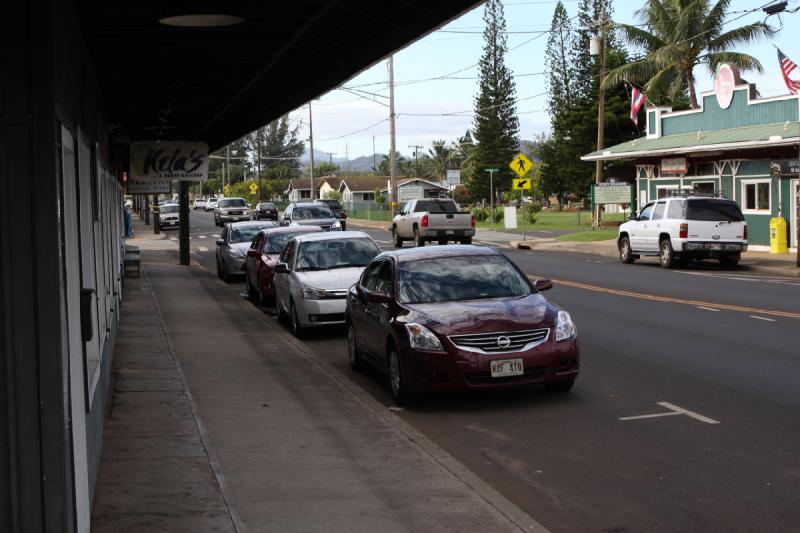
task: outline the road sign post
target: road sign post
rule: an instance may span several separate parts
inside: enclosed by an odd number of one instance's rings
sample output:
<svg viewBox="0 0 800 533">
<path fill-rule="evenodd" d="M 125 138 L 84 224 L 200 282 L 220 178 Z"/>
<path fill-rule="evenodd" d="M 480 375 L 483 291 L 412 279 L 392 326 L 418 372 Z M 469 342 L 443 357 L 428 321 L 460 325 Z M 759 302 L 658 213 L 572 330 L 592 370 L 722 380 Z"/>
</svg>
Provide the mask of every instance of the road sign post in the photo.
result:
<svg viewBox="0 0 800 533">
<path fill-rule="evenodd" d="M 494 223 L 494 214 L 493 199 L 494 201 L 493 192 L 493 175 L 500 170 L 497 168 L 488 168 L 484 171 L 489 173 L 490 177 L 490 224 Z"/>
<path fill-rule="evenodd" d="M 532 180 L 527 178 L 513 179 L 512 189 L 520 191 L 520 204 L 522 211 L 523 241 L 526 241 L 526 226 L 523 194 L 523 190 L 530 190 L 532 187 Z M 515 167 L 513 162 L 519 159 L 523 159 L 529 163 L 530 163 L 523 154 L 519 154 L 511 164 L 511 168 L 519 175 L 521 170 L 520 166 Z M 522 174 L 526 174 L 530 166 L 528 165 Z"/>
</svg>

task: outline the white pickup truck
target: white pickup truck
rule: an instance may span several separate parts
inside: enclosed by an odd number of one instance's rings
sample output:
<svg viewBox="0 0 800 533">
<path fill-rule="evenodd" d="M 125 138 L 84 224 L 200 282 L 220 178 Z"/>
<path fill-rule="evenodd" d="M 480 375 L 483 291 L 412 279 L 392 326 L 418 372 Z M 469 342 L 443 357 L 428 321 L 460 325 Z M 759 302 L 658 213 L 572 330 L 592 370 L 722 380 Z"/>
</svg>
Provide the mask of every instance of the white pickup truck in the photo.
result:
<svg viewBox="0 0 800 533">
<path fill-rule="evenodd" d="M 455 241 L 464 244 L 471 244 L 475 231 L 475 218 L 470 212 L 461 212 L 457 203 L 450 199 L 431 199 L 412 200 L 406 203 L 398 214 L 394 217 L 391 228 L 394 247 L 402 247 L 405 240 L 413 240 L 416 246 L 424 246 L 427 241 L 436 241 L 440 244 L 446 244 L 450 241 Z"/>
</svg>

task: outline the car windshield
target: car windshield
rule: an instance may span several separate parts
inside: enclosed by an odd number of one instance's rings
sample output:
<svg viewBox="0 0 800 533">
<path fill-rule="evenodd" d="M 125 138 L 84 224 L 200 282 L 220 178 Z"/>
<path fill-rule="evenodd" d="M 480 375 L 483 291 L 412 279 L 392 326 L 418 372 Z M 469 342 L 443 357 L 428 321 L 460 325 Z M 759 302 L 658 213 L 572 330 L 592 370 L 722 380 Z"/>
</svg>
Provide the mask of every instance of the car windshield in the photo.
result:
<svg viewBox="0 0 800 533">
<path fill-rule="evenodd" d="M 690 199 L 687 203 L 687 219 L 697 221 L 716 221 L 737 222 L 744 221 L 745 219 L 738 205 L 732 201 L 709 199 Z"/>
<path fill-rule="evenodd" d="M 175 205 L 165 205 L 160 208 L 161 213 L 176 213 L 179 211 L 179 207 Z"/>
<path fill-rule="evenodd" d="M 283 250 L 286 244 L 294 237 L 309 232 L 281 232 L 268 236 L 268 249 L 266 253 L 271 254 L 280 254 Z"/>
<path fill-rule="evenodd" d="M 442 213 L 457 213 L 458 211 L 456 204 L 450 200 L 439 201 L 435 200 L 428 200 L 424 201 L 418 201 L 416 205 L 416 212 Z"/>
<path fill-rule="evenodd" d="M 304 220 L 317 219 L 332 218 L 333 216 L 329 208 L 325 206 L 311 206 L 309 207 L 297 207 L 292 212 L 292 218 L 296 220 Z"/>
<path fill-rule="evenodd" d="M 341 208 L 340 203 L 336 200 L 320 200 L 320 202 L 325 204 L 326 205 L 332 210 L 337 210 Z"/>
<path fill-rule="evenodd" d="M 274 204 L 270 203 L 262 203 L 258 205 L 258 209 L 275 209 L 276 206 Z"/>
<path fill-rule="evenodd" d="M 223 199 L 218 202 L 218 207 L 244 207 L 247 205 L 245 199 Z"/>
<path fill-rule="evenodd" d="M 453 257 L 400 262 L 398 270 L 398 301 L 409 304 L 520 297 L 530 295 L 532 290 L 528 282 L 504 256 L 470 256 Z"/>
<path fill-rule="evenodd" d="M 311 241 L 301 243 L 298 251 L 297 266 L 298 271 L 325 270 L 352 267 L 364 267 L 376 256 L 381 252 L 378 246 L 371 240 L 367 238 L 349 238 L 351 239 Z"/>
<path fill-rule="evenodd" d="M 231 243 L 251 242 L 253 238 L 257 235 L 259 231 L 275 227 L 275 225 L 271 223 L 267 224 L 259 225 L 251 225 L 239 227 L 231 227 L 229 234 L 229 239 Z"/>
</svg>

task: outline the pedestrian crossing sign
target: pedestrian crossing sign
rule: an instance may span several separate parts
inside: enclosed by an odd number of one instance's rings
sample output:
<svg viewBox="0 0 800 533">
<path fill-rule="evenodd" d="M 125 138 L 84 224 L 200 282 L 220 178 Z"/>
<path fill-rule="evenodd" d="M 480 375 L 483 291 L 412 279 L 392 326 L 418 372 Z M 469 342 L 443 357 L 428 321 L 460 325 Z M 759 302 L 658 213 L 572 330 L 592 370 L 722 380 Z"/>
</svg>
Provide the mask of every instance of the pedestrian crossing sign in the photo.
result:
<svg viewBox="0 0 800 533">
<path fill-rule="evenodd" d="M 257 193 L 258 189 L 258 185 L 255 183 L 251 183 L 249 187 L 251 196 L 252 195 L 254 195 Z"/>
<path fill-rule="evenodd" d="M 513 190 L 528 190 L 532 188 L 532 180 L 526 178 L 524 179 L 513 179 Z"/>
<path fill-rule="evenodd" d="M 509 166 L 521 179 L 532 167 L 532 163 L 523 153 L 519 153 L 511 162 Z"/>
<path fill-rule="evenodd" d="M 226 195 L 229 194 L 230 190 L 230 186 L 226 184 L 224 187 L 224 192 Z"/>
</svg>

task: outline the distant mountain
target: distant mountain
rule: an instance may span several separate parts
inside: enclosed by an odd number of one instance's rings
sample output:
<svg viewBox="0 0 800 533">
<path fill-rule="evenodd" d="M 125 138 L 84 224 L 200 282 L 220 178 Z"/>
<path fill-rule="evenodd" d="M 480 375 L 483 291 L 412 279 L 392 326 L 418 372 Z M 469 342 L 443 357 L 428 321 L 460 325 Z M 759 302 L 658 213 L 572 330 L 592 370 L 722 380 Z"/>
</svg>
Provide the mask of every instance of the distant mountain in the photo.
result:
<svg viewBox="0 0 800 533">
<path fill-rule="evenodd" d="M 352 171 L 368 171 L 372 170 L 373 164 L 373 155 L 357 157 L 348 161 L 343 157 L 330 156 L 324 152 L 316 149 L 314 150 L 315 162 L 315 166 L 323 162 L 327 162 L 331 161 L 339 166 L 342 173 L 348 168 Z M 310 151 L 306 149 L 300 160 L 303 166 L 306 167 L 310 164 Z M 380 153 L 375 155 L 375 161 L 379 164 L 385 155 Z"/>
</svg>

